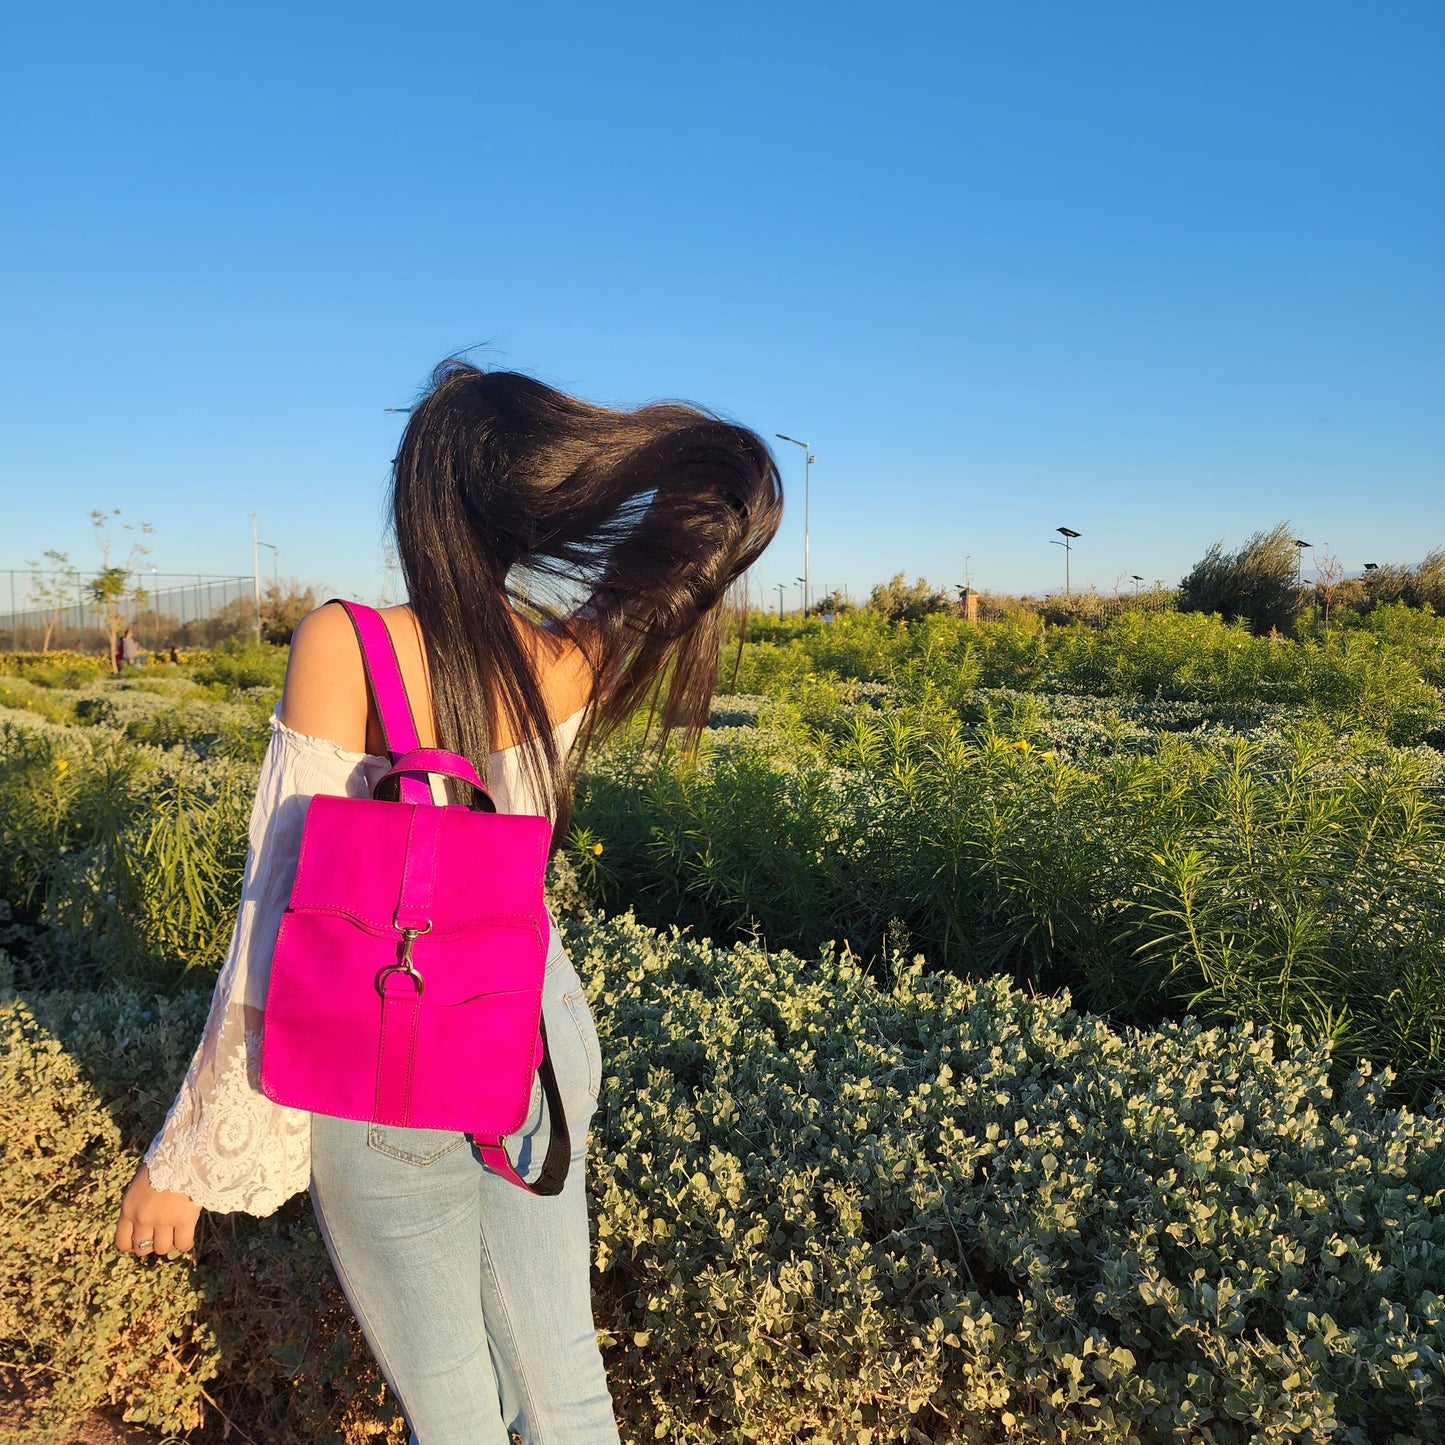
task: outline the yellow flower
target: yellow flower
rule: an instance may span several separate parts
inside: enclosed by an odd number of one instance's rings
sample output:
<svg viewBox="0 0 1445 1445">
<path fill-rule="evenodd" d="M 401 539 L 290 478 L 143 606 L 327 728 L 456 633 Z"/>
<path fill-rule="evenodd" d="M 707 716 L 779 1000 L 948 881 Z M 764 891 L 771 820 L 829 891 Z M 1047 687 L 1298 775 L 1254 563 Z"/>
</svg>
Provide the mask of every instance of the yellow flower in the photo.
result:
<svg viewBox="0 0 1445 1445">
<path fill-rule="evenodd" d="M 56 771 L 61 772 L 65 771 L 69 766 L 68 761 L 64 759 L 60 759 L 55 763 Z"/>
<path fill-rule="evenodd" d="M 595 855 L 601 855 L 604 850 L 603 844 L 600 841 L 592 846 L 591 852 Z"/>
<path fill-rule="evenodd" d="M 1017 740 L 1010 745 L 1012 748 L 1025 751 L 1028 751 L 1030 746 L 1026 740 Z"/>
</svg>

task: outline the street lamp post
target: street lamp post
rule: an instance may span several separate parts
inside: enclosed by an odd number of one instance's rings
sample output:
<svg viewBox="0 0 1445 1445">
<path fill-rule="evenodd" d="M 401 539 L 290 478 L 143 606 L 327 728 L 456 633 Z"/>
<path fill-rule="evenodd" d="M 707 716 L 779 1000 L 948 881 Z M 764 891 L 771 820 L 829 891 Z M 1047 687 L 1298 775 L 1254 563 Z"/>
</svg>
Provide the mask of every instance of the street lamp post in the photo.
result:
<svg viewBox="0 0 1445 1445">
<path fill-rule="evenodd" d="M 1299 539 L 1294 539 L 1293 543 L 1297 552 L 1297 587 L 1302 587 L 1302 558 L 1304 549 L 1311 546 L 1309 542 Z"/>
<path fill-rule="evenodd" d="M 1066 597 L 1071 595 L 1070 558 L 1072 540 L 1077 538 L 1082 534 L 1070 528 L 1061 526 L 1056 529 L 1065 539 L 1061 542 L 1051 540 L 1053 545 L 1059 545 L 1065 548 L 1066 555 Z"/>
<path fill-rule="evenodd" d="M 269 548 L 273 553 L 273 587 L 279 596 L 279 548 L 274 544 L 263 542 L 258 542 L 258 546 Z"/>
<path fill-rule="evenodd" d="M 1140 574 L 1131 574 L 1131 579 L 1135 584 L 1134 591 L 1137 598 L 1143 578 Z"/>
<path fill-rule="evenodd" d="M 253 511 L 248 514 L 252 522 L 253 544 L 253 597 L 255 616 L 255 634 L 258 642 L 262 634 L 261 600 L 259 578 L 259 545 L 256 513 Z"/>
<path fill-rule="evenodd" d="M 784 616 L 784 597 L 786 584 L 775 584 L 777 590 L 779 594 L 779 617 L 781 621 Z"/>
<path fill-rule="evenodd" d="M 800 446 L 805 452 L 805 508 L 804 515 L 805 531 L 804 562 L 803 593 L 804 598 L 803 611 L 806 618 L 810 599 L 809 579 L 810 575 L 810 466 L 815 457 L 811 452 L 810 444 L 778 432 L 778 438 Z"/>
<path fill-rule="evenodd" d="M 806 621 L 807 611 L 807 600 L 808 586 L 806 577 L 798 577 L 794 580 L 799 587 L 803 599 L 802 608 L 803 617 Z"/>
</svg>

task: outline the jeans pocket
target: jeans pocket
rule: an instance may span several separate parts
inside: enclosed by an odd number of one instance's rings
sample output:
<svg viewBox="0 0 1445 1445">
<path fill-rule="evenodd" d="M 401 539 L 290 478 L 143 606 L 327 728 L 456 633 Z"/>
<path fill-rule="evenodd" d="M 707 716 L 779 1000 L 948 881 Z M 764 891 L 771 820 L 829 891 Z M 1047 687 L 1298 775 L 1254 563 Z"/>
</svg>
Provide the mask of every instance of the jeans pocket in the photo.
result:
<svg viewBox="0 0 1445 1445">
<path fill-rule="evenodd" d="M 466 1142 L 466 1135 L 455 1131 L 386 1125 L 373 1122 L 368 1127 L 367 1144 L 370 1149 L 387 1156 L 412 1165 L 423 1166 L 429 1165 L 446 1156 Z"/>
<path fill-rule="evenodd" d="M 564 1002 L 577 1028 L 586 1054 L 588 1074 L 588 1089 L 594 1101 L 599 1098 L 601 1082 L 601 1059 L 600 1044 L 594 1020 L 584 991 L 577 989 L 564 995 Z"/>
</svg>

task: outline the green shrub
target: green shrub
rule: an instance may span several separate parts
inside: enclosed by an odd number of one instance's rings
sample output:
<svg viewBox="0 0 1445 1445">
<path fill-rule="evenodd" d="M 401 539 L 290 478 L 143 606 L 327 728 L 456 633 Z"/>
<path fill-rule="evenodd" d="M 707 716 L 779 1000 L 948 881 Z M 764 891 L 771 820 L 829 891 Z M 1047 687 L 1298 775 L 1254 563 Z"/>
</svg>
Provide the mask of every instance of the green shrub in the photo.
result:
<svg viewBox="0 0 1445 1445">
<path fill-rule="evenodd" d="M 562 925 L 597 1011 L 606 1075 L 588 1164 L 596 1249 L 594 1305 L 625 1440 L 794 1442 L 954 1441 L 1124 1445 L 1433 1441 L 1445 1428 L 1445 1119 L 1386 1108 L 1381 1081 L 1364 1071 L 1332 1089 L 1324 1052 L 1244 1026 L 1222 1033 L 1188 1022 L 1147 1034 L 1121 1033 L 1055 999 L 902 966 L 875 977 L 833 953 L 809 959 L 658 934 L 624 918 Z M 161 1429 L 185 1428 L 208 1400 L 256 1440 L 402 1440 L 338 1295 L 302 1201 L 269 1220 L 208 1220 L 194 1265 L 142 1266 L 105 1252 L 117 1194 L 182 1067 L 205 1003 L 195 995 L 169 1003 L 117 991 L 41 996 L 0 1005 L 0 1097 L 7 1151 L 0 1161 L 0 1346 L 50 1398 L 53 1423 L 108 1402 Z"/>
<path fill-rule="evenodd" d="M 1367 1072 L 1332 1092 L 1322 1053 L 1242 1027 L 1228 1034 L 1187 1023 L 1147 1035 L 1119 1034 L 1056 999 L 1032 999 L 997 980 L 975 985 L 908 967 L 880 986 L 846 958 L 797 959 L 748 946 L 721 951 L 614 920 L 572 937 L 580 969 L 596 991 L 608 1072 L 596 1172 L 600 1317 L 609 1333 L 609 1363 L 622 1411 L 669 1439 L 1222 1442 L 1429 1439 L 1444 1426 L 1445 1149 L 1443 1121 L 1388 1110 Z"/>
<path fill-rule="evenodd" d="M 577 827 L 604 850 L 585 876 L 609 907 L 632 901 L 646 921 L 733 940 L 759 934 L 773 945 L 807 952 L 836 939 L 868 959 L 900 946 L 921 948 L 934 965 L 974 976 L 1003 971 L 1023 987 L 1074 988 L 1089 1007 L 1141 1024 L 1194 1009 L 1216 1019 L 1303 1025 L 1310 1038 L 1332 1038 L 1339 1059 L 1393 1067 L 1402 1098 L 1421 1099 L 1445 1081 L 1445 974 L 1438 941 L 1445 932 L 1445 811 L 1440 763 L 1369 739 L 1336 739 L 1308 720 L 1247 740 L 1218 730 L 1151 734 L 1146 748 L 1122 721 L 1094 721 L 1088 749 L 1071 758 L 1050 741 L 1069 729 L 1039 721 L 1048 696 L 1009 694 L 1009 715 L 975 729 L 861 707 L 838 714 L 831 734 L 772 716 L 761 726 L 715 734 L 696 763 L 673 757 L 656 766 L 623 747 L 599 759 L 578 794 Z"/>
<path fill-rule="evenodd" d="M 0 1336 L 7 1364 L 43 1402 L 35 1443 L 72 1440 L 75 1426 L 94 1408 L 121 1407 L 129 1419 L 168 1433 L 229 1417 L 255 1439 L 361 1441 L 405 1438 L 338 1290 L 304 1197 L 266 1221 L 237 1216 L 203 1217 L 194 1266 L 179 1259 L 139 1263 L 109 1247 L 119 1198 L 171 1098 L 199 1035 L 208 1000 L 193 992 L 170 1001 L 113 988 L 97 993 L 44 993 L 0 1001 L 0 1123 L 8 1146 L 0 1162 L 4 1217 L 0 1224 Z"/>
<path fill-rule="evenodd" d="M 215 1332 L 199 1319 L 200 1292 L 189 1270 L 140 1266 L 110 1248 L 116 1204 L 135 1166 L 105 1105 L 110 1099 L 86 1079 L 82 1063 L 12 995 L 0 1002 L 0 1187 L 5 1201 L 0 1227 L 0 1332 L 7 1373 L 21 1377 L 27 1393 L 44 1401 L 29 1438 L 41 1445 L 73 1438 L 73 1427 L 99 1404 L 126 1405 L 134 1420 L 169 1429 L 187 1429 L 201 1422 L 204 1389 L 217 1367 Z M 145 1077 L 135 1072 L 120 1083 L 120 1091 Z"/>
<path fill-rule="evenodd" d="M 0 709 L 11 709 L 33 713 L 53 723 L 64 724 L 74 720 L 75 713 L 70 703 L 54 696 L 51 690 L 19 677 L 14 677 L 5 681 L 0 681 Z"/>
<path fill-rule="evenodd" d="M 1180 583 L 1180 610 L 1221 615 L 1227 622 L 1243 621 L 1258 635 L 1287 630 L 1304 603 L 1299 585 L 1297 548 L 1289 524 L 1283 521 L 1267 532 L 1255 532 L 1236 553 L 1224 554 L 1221 542 L 1216 542 Z"/>
<path fill-rule="evenodd" d="M 231 691 L 262 687 L 279 690 L 283 683 L 289 648 L 250 639 L 245 640 L 225 639 L 217 645 L 209 662 L 192 668 L 192 676 L 197 683 Z"/>
<path fill-rule="evenodd" d="M 722 672 L 727 688 L 806 706 L 810 698 L 837 706 L 839 683 L 885 683 L 895 688 L 899 705 L 970 712 L 978 688 L 1085 693 L 1121 699 L 1165 699 L 1198 703 L 1212 720 L 1248 726 L 1282 705 L 1307 710 L 1338 729 L 1372 731 L 1403 745 L 1445 735 L 1445 626 L 1426 613 L 1383 607 L 1356 625 L 1300 640 L 1254 636 L 1244 627 L 1192 612 L 1124 610 L 1104 627 L 1046 627 L 1036 615 L 971 626 L 952 614 L 934 614 L 912 623 L 895 623 L 867 610 L 826 623 L 754 618 L 735 673 L 731 661 Z"/>
<path fill-rule="evenodd" d="M 62 978 L 121 979 L 174 990 L 186 969 L 218 967 L 229 939 L 247 844 L 246 830 L 255 778 L 254 766 L 216 758 L 201 762 L 185 752 L 135 746 L 109 727 L 54 727 L 0 723 L 0 896 L 18 908 L 22 922 L 40 928 L 20 964 L 26 981 L 54 984 Z"/>
<path fill-rule="evenodd" d="M 111 671 L 110 659 L 103 653 L 95 654 L 69 650 L 53 650 L 48 652 L 0 652 L 0 676 L 17 676 L 34 680 L 47 679 L 42 685 L 57 686 L 71 686 L 69 682 L 60 682 L 53 679 L 74 675 L 92 679 Z"/>
</svg>

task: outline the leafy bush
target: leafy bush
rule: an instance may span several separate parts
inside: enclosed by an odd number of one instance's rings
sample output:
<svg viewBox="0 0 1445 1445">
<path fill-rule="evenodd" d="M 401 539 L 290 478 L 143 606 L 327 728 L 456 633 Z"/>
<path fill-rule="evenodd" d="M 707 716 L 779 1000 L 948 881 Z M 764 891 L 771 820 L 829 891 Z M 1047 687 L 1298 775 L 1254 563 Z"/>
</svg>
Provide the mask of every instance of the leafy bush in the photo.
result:
<svg viewBox="0 0 1445 1445">
<path fill-rule="evenodd" d="M 339 1292 L 304 1198 L 264 1222 L 231 1215 L 203 1220 L 195 1269 L 180 1261 L 141 1263 L 113 1251 L 110 1242 L 119 1197 L 178 1083 L 200 1031 L 207 1000 L 193 992 L 168 1002 L 114 987 L 97 993 L 40 993 L 22 1003 L 0 980 L 0 1124 L 13 1144 L 0 1163 L 0 1188 L 7 1205 L 0 1227 L 0 1334 L 8 1372 L 44 1403 L 25 1438 L 41 1445 L 72 1440 L 75 1425 L 93 1408 L 124 1407 L 127 1418 L 166 1432 L 189 1429 L 219 1413 L 261 1439 L 402 1440 L 394 1409 L 381 1405 L 381 1385 Z"/>
<path fill-rule="evenodd" d="M 0 676 L 26 677 L 32 680 L 47 679 L 40 685 L 67 686 L 71 684 L 53 680 L 59 677 L 74 675 L 92 679 L 110 672 L 110 662 L 107 656 L 68 650 L 53 650 L 48 652 L 0 652 Z"/>
<path fill-rule="evenodd" d="M 934 1441 L 1243 1445 L 1247 1442 L 1425 1442 L 1445 1431 L 1445 1119 L 1387 1108 L 1381 1082 L 1364 1070 L 1332 1089 L 1324 1052 L 1244 1026 L 1227 1033 L 1188 1022 L 1146 1034 L 1120 1033 L 1054 999 L 901 965 L 871 977 L 847 956 L 798 957 L 657 934 L 626 918 L 562 925 L 597 1011 L 606 1073 L 588 1174 L 596 1232 L 595 1307 L 625 1439 L 849 1442 Z M 267 1220 L 211 1220 L 202 1230 L 196 1265 L 143 1266 L 106 1252 L 105 1239 L 128 1164 L 182 1067 L 205 1000 L 151 1001 L 117 991 L 41 996 L 0 1005 L 0 1107 L 11 1148 L 0 1163 L 0 1336 L 7 1360 L 51 1394 L 51 1423 L 109 1402 L 162 1429 L 187 1427 L 209 1399 L 253 1439 L 402 1440 L 336 1292 L 303 1204 Z"/>
<path fill-rule="evenodd" d="M 1365 575 L 1364 585 L 1369 601 L 1374 605 L 1402 604 L 1412 608 L 1428 608 L 1445 617 L 1445 548 L 1436 548 L 1414 567 L 1384 563 Z"/>
<path fill-rule="evenodd" d="M 283 684 L 288 651 L 286 647 L 249 639 L 244 640 L 224 639 L 215 648 L 210 662 L 192 669 L 192 676 L 197 683 L 233 690 L 263 687 L 279 690 Z"/>
<path fill-rule="evenodd" d="M 0 681 L 0 708 L 24 711 L 35 714 L 53 723 L 66 723 L 74 720 L 75 714 L 71 704 L 54 696 L 50 689 L 23 678 L 15 677 L 8 681 Z"/>
<path fill-rule="evenodd" d="M 229 938 L 247 845 L 246 830 L 255 778 L 254 767 L 217 759 L 198 761 L 184 751 L 137 747 L 108 726 L 77 728 L 0 722 L 0 896 L 18 908 L 23 923 L 39 928 L 20 964 L 27 982 L 86 977 L 124 979 L 173 990 L 185 969 L 218 967 Z"/>
<path fill-rule="evenodd" d="M 1080 624 L 1096 627 L 1102 626 L 1128 613 L 1156 613 L 1176 610 L 1178 593 L 1157 585 L 1146 592 L 1124 592 L 1111 595 L 1100 594 L 1096 590 L 1050 595 L 1036 608 L 1044 620 L 1053 627 Z"/>
<path fill-rule="evenodd" d="M 1401 743 L 1416 741 L 1445 718 L 1441 695 L 1422 675 L 1419 655 L 1424 649 L 1389 645 L 1378 631 L 1338 631 L 1309 643 L 1276 642 L 1198 615 L 1168 614 L 1146 617 L 1134 613 L 1099 632 L 1079 631 L 1050 638 L 1049 684 L 1102 696 L 1188 698 L 1209 707 L 1215 717 L 1236 720 L 1258 717 L 1262 708 L 1283 703 L 1308 708 L 1341 730 L 1366 729 Z"/>
<path fill-rule="evenodd" d="M 1333 1094 L 1322 1054 L 1242 1028 L 1225 1035 L 1190 1024 L 1124 1037 L 1054 1000 L 903 968 L 879 987 L 846 958 L 798 959 L 660 938 L 623 919 L 592 929 L 577 954 L 597 993 L 609 1073 L 596 1180 L 600 1300 L 620 1402 L 670 1439 L 1261 1441 L 1427 1439 L 1442 1426 L 1443 1122 L 1385 1110 L 1378 1084 L 1362 1073 Z"/>
<path fill-rule="evenodd" d="M 1286 521 L 1267 531 L 1253 534 L 1237 553 L 1224 554 L 1221 542 L 1216 542 L 1180 583 L 1180 610 L 1219 614 L 1226 622 L 1243 621 L 1258 635 L 1287 630 L 1302 607 L 1303 596 L 1298 583 L 1299 562 L 1293 534 Z"/>
<path fill-rule="evenodd" d="M 1445 624 L 1426 613 L 1384 608 L 1355 626 L 1299 641 L 1254 637 L 1246 628 L 1194 613 L 1126 611 L 1102 628 L 1049 628 L 1035 615 L 973 626 L 949 614 L 933 614 L 916 623 L 894 623 L 866 610 L 832 622 L 754 618 L 736 670 L 724 668 L 725 689 L 803 704 L 813 695 L 830 707 L 843 700 L 836 683 L 884 681 L 896 689 L 896 704 L 927 709 L 932 704 L 967 713 L 975 688 L 1083 692 L 1103 697 L 1184 699 L 1205 706 L 1212 721 L 1259 722 L 1268 709 L 1282 704 L 1310 710 L 1340 729 L 1369 729 L 1402 744 L 1445 734 Z"/>
<path fill-rule="evenodd" d="M 0 1089 L 0 1129 L 6 1141 L 0 1176 L 5 1206 L 0 1228 L 0 1338 L 4 1343 L 4 1375 L 44 1401 L 39 1417 L 29 1422 L 26 1438 L 40 1445 L 72 1439 L 72 1428 L 97 1404 L 125 1404 L 137 1421 L 176 1429 L 200 1423 L 205 1385 L 216 1370 L 216 1335 L 199 1317 L 200 1293 L 188 1270 L 140 1267 L 109 1248 L 117 1200 L 135 1165 L 105 1104 L 138 1083 L 156 1104 L 146 1076 L 137 1069 L 101 1093 L 87 1078 L 73 1041 L 69 1050 L 14 997 L 0 956 Z M 65 1035 L 98 1022 L 95 1004 L 86 999 L 72 1016 L 57 1021 Z M 132 1063 L 155 1062 L 157 1029 L 139 1029 L 148 1046 Z M 127 1000 L 130 1025 L 138 1023 L 134 1000 Z"/>
<path fill-rule="evenodd" d="M 867 609 L 880 614 L 892 621 L 916 621 L 930 614 L 956 611 L 955 601 L 946 592 L 932 588 L 925 578 L 919 577 L 911 584 L 906 581 L 904 573 L 898 572 L 887 583 L 877 584 L 872 588 L 866 605 Z"/>
<path fill-rule="evenodd" d="M 577 825 L 605 849 L 587 874 L 607 905 L 631 901 L 648 922 L 684 924 L 707 936 L 735 939 L 761 934 L 773 945 L 806 951 L 838 939 L 869 959 L 907 939 L 939 966 L 975 976 L 1003 971 L 1023 986 L 1076 989 L 1088 1005 L 1130 1022 L 1151 1022 L 1192 1007 L 1218 1019 L 1304 1025 L 1311 1038 L 1333 1038 L 1339 1057 L 1395 1067 L 1405 1097 L 1422 1097 L 1445 1080 L 1438 1040 L 1445 1035 L 1445 976 L 1438 943 L 1445 930 L 1445 806 L 1425 789 L 1442 778 L 1438 762 L 1367 740 L 1336 741 L 1317 726 L 1299 725 L 1249 741 L 1225 733 L 1156 735 L 1151 748 L 1094 749 L 1074 762 L 1048 746 L 1029 710 L 1016 709 L 1006 725 L 978 729 L 855 708 L 829 733 L 787 722 L 716 734 L 697 763 L 674 757 L 657 766 L 622 748 L 599 760 L 579 793 Z"/>
</svg>

